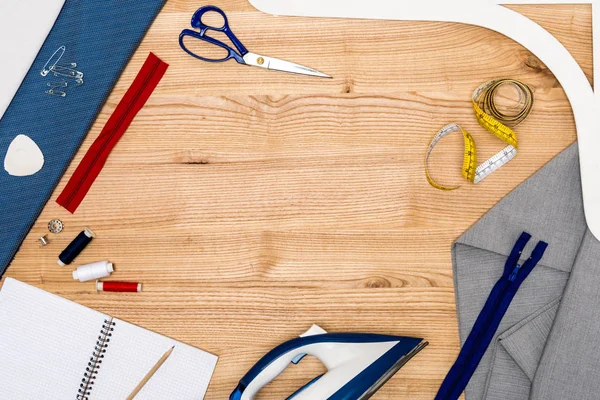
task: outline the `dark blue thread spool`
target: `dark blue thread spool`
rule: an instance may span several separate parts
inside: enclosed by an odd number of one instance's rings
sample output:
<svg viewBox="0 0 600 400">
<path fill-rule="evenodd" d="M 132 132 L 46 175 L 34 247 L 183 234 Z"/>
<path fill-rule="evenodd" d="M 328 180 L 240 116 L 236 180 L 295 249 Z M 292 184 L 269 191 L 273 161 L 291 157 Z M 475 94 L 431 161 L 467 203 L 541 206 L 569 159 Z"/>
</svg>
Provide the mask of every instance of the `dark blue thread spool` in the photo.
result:
<svg viewBox="0 0 600 400">
<path fill-rule="evenodd" d="M 94 233 L 91 229 L 87 228 L 79 234 L 67 247 L 59 256 L 58 261 L 58 265 L 63 266 L 70 265 L 75 259 L 87 246 L 95 237 Z"/>
</svg>

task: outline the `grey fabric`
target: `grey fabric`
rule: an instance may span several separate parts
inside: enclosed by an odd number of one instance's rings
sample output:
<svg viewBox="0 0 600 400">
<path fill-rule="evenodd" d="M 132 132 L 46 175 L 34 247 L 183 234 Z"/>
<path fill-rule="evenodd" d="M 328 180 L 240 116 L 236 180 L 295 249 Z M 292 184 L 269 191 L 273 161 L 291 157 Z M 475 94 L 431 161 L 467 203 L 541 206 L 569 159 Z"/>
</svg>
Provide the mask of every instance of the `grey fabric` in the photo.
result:
<svg viewBox="0 0 600 400">
<path fill-rule="evenodd" d="M 588 231 L 585 237 L 574 266 L 547 343 L 547 349 L 544 353 L 533 383 L 532 399 L 600 399 L 600 242 Z"/>
<path fill-rule="evenodd" d="M 506 332 L 499 336 L 499 342 L 504 350 L 509 354 L 525 374 L 529 380 L 533 380 L 539 363 L 555 317 L 560 303 L 560 298 L 551 303 L 513 327 Z"/>
<path fill-rule="evenodd" d="M 492 368 L 493 374 L 487 375 L 492 378 L 487 383 L 486 390 L 483 396 L 488 399 L 498 400 L 517 399 L 524 399 L 528 398 L 530 391 L 530 386 L 531 382 L 507 352 L 500 346 L 494 348 L 493 364 Z"/>
<path fill-rule="evenodd" d="M 534 236 L 524 254 L 530 254 L 533 245 L 540 240 L 548 242 L 549 247 L 543 259 L 522 286 L 504 318 L 496 335 L 466 390 L 466 400 L 490 399 L 499 400 L 539 400 L 600 399 L 600 244 L 589 231 L 584 218 L 577 147 L 575 143 L 501 201 L 453 245 L 453 259 L 456 297 L 461 343 L 465 341 L 494 284 L 502 274 L 505 261 L 521 232 L 526 231 Z"/>
<path fill-rule="evenodd" d="M 557 299 L 501 334 L 498 337 L 492 352 L 492 362 L 488 373 L 483 398 L 496 400 L 517 399 L 525 399 L 529 398 L 531 383 L 534 377 L 559 304 L 560 299 Z"/>
</svg>

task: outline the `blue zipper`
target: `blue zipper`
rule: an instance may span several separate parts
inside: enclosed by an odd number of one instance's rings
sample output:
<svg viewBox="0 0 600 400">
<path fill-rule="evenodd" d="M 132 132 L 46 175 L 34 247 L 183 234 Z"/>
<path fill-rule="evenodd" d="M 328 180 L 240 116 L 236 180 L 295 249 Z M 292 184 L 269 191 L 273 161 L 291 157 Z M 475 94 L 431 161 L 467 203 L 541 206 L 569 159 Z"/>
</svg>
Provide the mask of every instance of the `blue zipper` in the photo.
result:
<svg viewBox="0 0 600 400">
<path fill-rule="evenodd" d="M 514 269 L 510 276 L 509 275 L 509 280 L 510 282 L 514 282 L 516 279 L 518 274 L 521 267 L 521 265 L 517 264 L 517 265 Z"/>
<path fill-rule="evenodd" d="M 504 273 L 492 290 L 489 297 L 463 347 L 455 363 L 450 370 L 440 388 L 435 400 L 458 400 L 476 370 L 511 303 L 521 285 L 542 258 L 547 248 L 548 244 L 544 242 L 539 242 L 528 260 L 523 265 L 519 264 L 523 250 L 531 238 L 529 234 L 524 232 L 516 243 L 506 263 Z"/>
</svg>

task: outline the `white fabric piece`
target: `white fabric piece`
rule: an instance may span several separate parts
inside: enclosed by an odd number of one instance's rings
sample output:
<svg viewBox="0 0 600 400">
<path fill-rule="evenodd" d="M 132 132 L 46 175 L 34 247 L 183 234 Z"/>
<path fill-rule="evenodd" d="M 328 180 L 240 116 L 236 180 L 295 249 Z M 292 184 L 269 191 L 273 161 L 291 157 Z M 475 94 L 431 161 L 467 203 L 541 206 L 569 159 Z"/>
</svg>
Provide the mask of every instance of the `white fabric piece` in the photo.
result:
<svg viewBox="0 0 600 400">
<path fill-rule="evenodd" d="M 501 1 L 489 0 L 485 1 L 463 0 L 424 0 L 419 2 L 392 0 L 370 0 L 367 5 L 363 0 L 312 0 L 292 1 L 270 0 L 249 0 L 253 6 L 264 12 L 277 15 L 395 20 L 414 20 L 464 23 L 487 28 L 503 34 L 521 44 L 541 60 L 555 76 L 562 86 L 571 104 L 577 128 L 584 204 L 586 220 L 590 230 L 600 240 L 600 187 L 597 183 L 600 172 L 600 136 L 597 131 L 600 120 L 600 103 L 581 67 L 564 46 L 551 34 L 535 22 L 516 12 L 500 5 Z M 592 4 L 595 22 L 600 22 L 600 0 L 582 0 L 579 2 Z M 565 2 L 572 3 L 568 0 L 523 0 L 529 4 L 537 4 Z M 594 30 L 594 38 L 599 39 L 597 26 Z M 595 47 L 600 46 L 600 40 L 596 40 Z M 514 5 L 518 0 L 508 1 Z"/>
<path fill-rule="evenodd" d="M 0 60 L 0 115 L 1 119 L 25 77 L 55 22 L 63 6 L 65 0 L 0 0 Z"/>
<path fill-rule="evenodd" d="M 23 135 L 18 135 L 12 142 L 9 147 L 4 162 L 4 168 L 10 175 L 19 177 L 30 176 L 40 171 L 44 164 L 44 156 L 40 149 L 34 141 L 27 136 Z"/>
</svg>

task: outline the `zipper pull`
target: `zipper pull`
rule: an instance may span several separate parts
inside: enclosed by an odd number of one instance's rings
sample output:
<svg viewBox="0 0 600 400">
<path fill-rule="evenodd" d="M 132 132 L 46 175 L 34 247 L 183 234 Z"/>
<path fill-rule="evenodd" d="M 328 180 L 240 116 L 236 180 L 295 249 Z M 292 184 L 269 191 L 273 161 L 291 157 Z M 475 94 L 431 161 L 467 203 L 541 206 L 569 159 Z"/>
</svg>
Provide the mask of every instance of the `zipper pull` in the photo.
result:
<svg viewBox="0 0 600 400">
<path fill-rule="evenodd" d="M 521 267 L 520 263 L 519 265 L 518 263 L 509 277 L 509 281 L 512 282 L 514 282 L 516 279 L 518 274 Z"/>
</svg>

